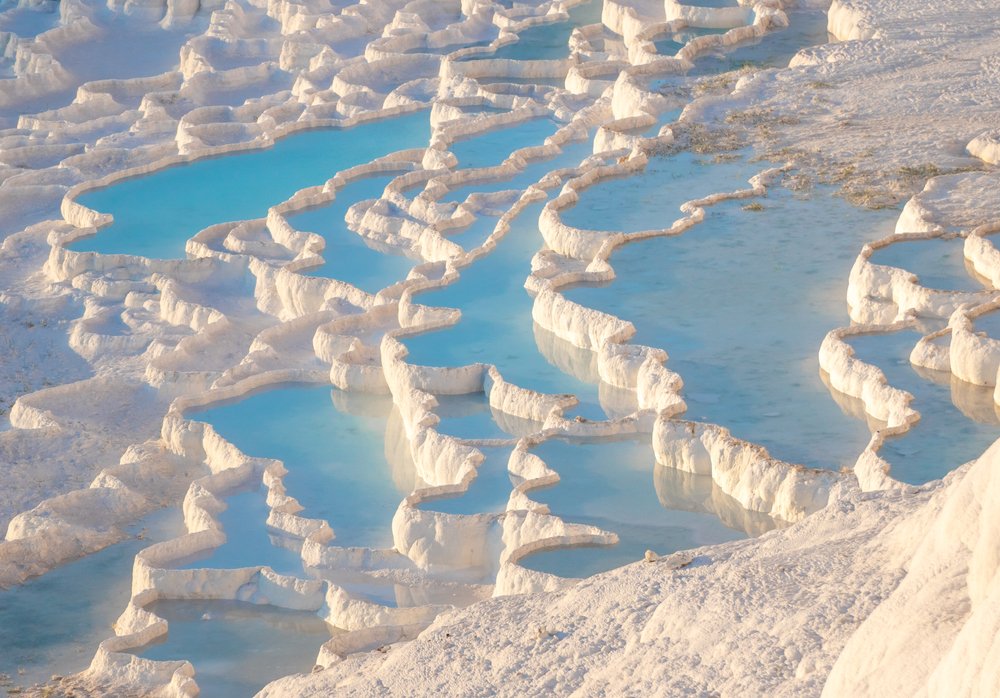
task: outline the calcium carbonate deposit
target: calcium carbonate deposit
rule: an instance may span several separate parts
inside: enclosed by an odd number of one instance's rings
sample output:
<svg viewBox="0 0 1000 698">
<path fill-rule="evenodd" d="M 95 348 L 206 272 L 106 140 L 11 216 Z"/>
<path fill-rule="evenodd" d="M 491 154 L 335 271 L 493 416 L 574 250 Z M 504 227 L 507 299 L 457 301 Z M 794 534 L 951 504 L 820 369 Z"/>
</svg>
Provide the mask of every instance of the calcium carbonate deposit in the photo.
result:
<svg viewBox="0 0 1000 698">
<path fill-rule="evenodd" d="M 1000 312 L 1000 5 L 984 0 L 0 0 L 0 531 L 0 692 L 38 696 L 603 695 L 1000 696 Z"/>
</svg>

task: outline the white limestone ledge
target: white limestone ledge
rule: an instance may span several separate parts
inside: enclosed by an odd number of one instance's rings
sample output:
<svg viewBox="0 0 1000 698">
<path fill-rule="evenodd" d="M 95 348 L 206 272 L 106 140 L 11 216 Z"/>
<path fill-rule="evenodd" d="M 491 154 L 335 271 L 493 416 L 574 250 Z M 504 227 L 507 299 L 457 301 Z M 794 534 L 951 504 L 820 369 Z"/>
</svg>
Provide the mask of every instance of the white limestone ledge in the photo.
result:
<svg viewBox="0 0 1000 698">
<path fill-rule="evenodd" d="M 919 413 L 909 406 L 914 396 L 907 392 L 889 385 L 883 372 L 876 367 L 856 359 L 848 338 L 859 335 L 892 332 L 919 327 L 912 315 L 901 321 L 887 324 L 854 325 L 836 329 L 828 333 L 821 347 L 819 357 L 821 368 L 828 374 L 830 383 L 836 390 L 863 401 L 866 413 L 885 425 L 874 431 L 871 440 L 854 465 L 854 473 L 862 490 L 911 489 L 907 486 L 891 477 L 890 464 L 877 454 L 886 437 L 899 435 L 908 431 L 920 418 Z M 919 356 L 922 344 L 918 343 L 913 353 Z M 939 332 L 920 341 L 935 339 Z"/>
<path fill-rule="evenodd" d="M 932 231 L 892 235 L 863 247 L 850 273 L 847 295 L 852 320 L 858 323 L 887 325 L 901 320 L 911 313 L 921 317 L 946 319 L 961 305 L 978 305 L 993 299 L 997 292 L 984 289 L 980 292 L 971 292 L 931 289 L 920 285 L 917 275 L 902 269 L 873 263 L 869 259 L 875 251 L 898 242 L 917 240 L 940 239 L 951 239 L 962 235 L 958 233 Z"/>
<path fill-rule="evenodd" d="M 728 430 L 717 425 L 658 417 L 655 423 L 652 440 L 657 462 L 665 466 L 701 475 L 709 475 L 719 488 L 747 510 L 764 513 L 777 520 L 795 522 L 826 506 L 836 485 L 850 485 L 844 474 L 808 468 L 774 459 L 763 447 L 733 437 Z"/>
</svg>

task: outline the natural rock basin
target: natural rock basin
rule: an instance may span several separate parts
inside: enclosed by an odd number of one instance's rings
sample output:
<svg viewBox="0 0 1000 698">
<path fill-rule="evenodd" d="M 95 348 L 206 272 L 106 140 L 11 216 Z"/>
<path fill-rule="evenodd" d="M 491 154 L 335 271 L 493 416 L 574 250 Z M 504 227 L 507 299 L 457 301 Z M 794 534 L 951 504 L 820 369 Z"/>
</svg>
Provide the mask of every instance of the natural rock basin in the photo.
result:
<svg viewBox="0 0 1000 698">
<path fill-rule="evenodd" d="M 392 547 L 391 520 L 399 502 L 412 489 L 413 473 L 394 473 L 384 453 L 384 433 L 392 401 L 378 396 L 355 395 L 331 391 L 329 386 L 284 385 L 261 391 L 232 403 L 219 405 L 191 414 L 191 418 L 210 423 L 222 436 L 251 456 L 281 459 L 289 472 L 283 479 L 288 493 L 304 506 L 303 516 L 324 519 L 334 528 L 336 546 Z"/>
<path fill-rule="evenodd" d="M 532 298 L 522 286 L 530 270 L 530 261 L 540 243 L 537 220 L 542 204 L 528 206 L 512 223 L 511 229 L 491 254 L 463 270 L 458 281 L 440 290 L 421 294 L 415 297 L 416 302 L 429 305 L 459 308 L 463 314 L 458 324 L 444 330 L 407 337 L 403 341 L 409 352 L 407 360 L 411 364 L 456 366 L 479 362 L 495 364 L 505 379 L 522 387 L 548 393 L 574 393 L 582 402 L 577 412 L 590 418 L 605 418 L 597 396 L 597 386 L 575 379 L 551 363 L 540 353 L 532 331 L 531 316 Z"/>
<path fill-rule="evenodd" d="M 552 513 L 567 521 L 592 525 L 618 535 L 619 543 L 608 546 L 586 546 L 545 550 L 524 557 L 518 562 L 524 567 L 565 577 L 585 577 L 642 559 L 646 549 L 662 555 L 677 551 L 744 537 L 747 531 L 727 527 L 713 510 L 707 510 L 699 503 L 711 498 L 711 478 L 687 476 L 700 481 L 686 492 L 677 486 L 677 471 L 656 465 L 647 439 L 634 438 L 621 440 L 579 441 L 557 439 L 543 443 L 532 451 L 559 473 L 560 481 L 548 488 L 531 490 L 528 494 L 533 500 L 548 505 Z M 753 517 L 759 525 L 750 532 L 759 533 L 773 526 L 767 516 Z M 734 511 L 741 508 L 732 502 Z"/>
<path fill-rule="evenodd" d="M 960 465 L 979 456 L 1000 434 L 1000 417 L 994 407 L 992 387 L 975 386 L 957 379 L 949 372 L 940 372 L 914 367 L 909 360 L 910 353 L 920 337 L 919 333 L 905 330 L 891 333 L 861 335 L 848 338 L 857 358 L 882 370 L 891 386 L 907 391 L 915 397 L 909 405 L 920 413 L 921 419 L 907 432 L 886 440 L 878 454 L 892 465 L 890 473 L 896 479 L 913 484 L 922 484 L 942 477 Z"/>
<path fill-rule="evenodd" d="M 312 668 L 321 644 L 329 639 L 334 630 L 314 614 L 232 601 L 186 601 L 164 600 L 152 604 L 148 609 L 168 621 L 168 636 L 162 641 L 135 651 L 144 658 L 159 660 L 188 659 L 196 667 L 195 679 L 203 695 L 238 698 L 252 695 L 269 682 L 288 673 L 307 672 Z"/>
<path fill-rule="evenodd" d="M 322 252 L 323 263 L 306 271 L 307 275 L 339 279 L 370 293 L 375 293 L 405 278 L 416 261 L 402 254 L 400 250 L 368 241 L 347 228 L 345 218 L 348 209 L 357 202 L 380 197 L 386 186 L 398 173 L 366 177 L 351 182 L 337 191 L 335 200 L 328 205 L 311 208 L 287 216 L 288 222 L 299 231 L 314 232 L 323 236 L 326 244 Z"/>
<path fill-rule="evenodd" d="M 10 675 L 16 684 L 28 685 L 48 680 L 52 674 L 66 674 L 82 670 L 90 664 L 98 644 L 108 636 L 110 626 L 120 614 L 130 598 L 132 568 L 135 554 L 152 543 L 169 539 L 184 533 L 183 518 L 178 508 L 153 513 L 129 528 L 130 537 L 122 542 L 59 568 L 42 577 L 0 592 L 0 673 Z"/>
<path fill-rule="evenodd" d="M 219 568 L 229 569 L 267 565 L 279 574 L 302 576 L 302 564 L 295 540 L 268 529 L 266 521 L 270 511 L 266 501 L 266 491 L 258 487 L 233 493 L 223 498 L 227 508 L 216 516 L 227 538 L 224 544 L 216 548 L 177 562 L 171 566 L 183 569 L 202 568 Z"/>
<path fill-rule="evenodd" d="M 678 237 L 642 240 L 620 248 L 610 259 L 618 278 L 607 287 L 578 287 L 565 294 L 574 301 L 615 314 L 636 324 L 635 343 L 665 348 L 670 356 L 668 366 L 684 378 L 687 418 L 721 424 L 738 437 L 763 445 L 777 458 L 808 465 L 835 468 L 852 465 L 869 440 L 868 428 L 843 414 L 831 400 L 819 374 L 818 351 L 826 332 L 844 322 L 846 278 L 859 248 L 867 240 L 880 238 L 896 218 L 893 212 L 870 212 L 856 208 L 820 190 L 806 197 L 776 187 L 760 200 L 763 211 L 743 210 L 744 202 L 725 203 L 706 209 L 706 220 Z M 615 224 L 639 227 L 646 219 L 633 223 L 636 214 L 603 213 Z M 668 175 L 657 173 L 650 175 L 668 186 Z M 588 207 L 588 198 L 582 198 L 579 210 Z"/>
<path fill-rule="evenodd" d="M 964 240 L 960 238 L 945 239 L 939 238 L 916 240 L 901 240 L 875 250 L 869 259 L 871 263 L 896 267 L 916 275 L 921 286 L 931 289 L 958 291 L 981 291 L 985 286 L 975 278 L 971 269 L 966 262 L 963 251 Z"/>
<path fill-rule="evenodd" d="M 345 129 L 317 129 L 301 131 L 278 140 L 272 147 L 199 160 L 183 165 L 174 166 L 86 193 L 78 198 L 78 202 L 99 212 L 113 214 L 114 222 L 94 235 L 71 244 L 71 249 L 109 254 L 128 254 L 154 258 L 183 258 L 185 241 L 202 229 L 215 223 L 262 217 L 270 206 L 279 203 L 303 187 L 322 184 L 337 172 L 398 150 L 426 146 L 429 136 L 427 113 L 421 111 L 403 116 L 374 121 Z"/>
<path fill-rule="evenodd" d="M 499 513 L 505 510 L 513 485 L 508 468 L 510 448 L 486 447 L 481 448 L 486 458 L 478 467 L 476 476 L 465 493 L 455 496 L 443 497 L 424 501 L 419 508 L 443 513 L 467 515 L 482 513 Z"/>
</svg>

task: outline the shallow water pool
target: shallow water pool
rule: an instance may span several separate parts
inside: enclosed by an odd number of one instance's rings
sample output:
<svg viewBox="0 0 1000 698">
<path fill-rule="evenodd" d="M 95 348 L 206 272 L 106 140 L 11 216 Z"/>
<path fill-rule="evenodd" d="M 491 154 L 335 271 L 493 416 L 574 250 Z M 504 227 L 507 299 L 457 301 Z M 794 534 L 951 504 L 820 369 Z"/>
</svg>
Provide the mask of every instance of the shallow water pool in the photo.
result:
<svg viewBox="0 0 1000 698">
<path fill-rule="evenodd" d="M 232 601 L 162 600 L 152 604 L 147 608 L 168 621 L 168 635 L 161 641 L 135 651 L 139 656 L 156 660 L 190 660 L 196 669 L 195 679 L 204 696 L 242 698 L 253 695 L 271 681 L 291 673 L 308 672 L 313 667 L 321 645 L 330 638 L 334 630 L 314 614 Z"/>
<path fill-rule="evenodd" d="M 711 491 L 711 479 L 706 477 L 686 491 L 677 486 L 676 471 L 656 466 L 647 434 L 635 438 L 597 441 L 549 440 L 532 450 L 561 476 L 555 485 L 527 492 L 531 499 L 548 505 L 552 513 L 568 522 L 588 524 L 619 535 L 619 543 L 608 546 L 584 546 L 548 549 L 524 557 L 518 562 L 524 567 L 565 577 L 585 577 L 642 559 L 647 549 L 662 555 L 681 550 L 746 537 L 746 531 L 729 527 L 705 504 L 711 497 L 698 489 Z M 729 516 L 728 523 L 743 520 Z M 664 475 L 664 483 L 656 483 Z"/>
<path fill-rule="evenodd" d="M 42 576 L 0 593 L 0 673 L 9 675 L 21 686 L 47 681 L 53 674 L 66 675 L 81 671 L 89 666 L 99 643 L 112 635 L 111 625 L 125 609 L 131 595 L 131 574 L 136 553 L 154 543 L 171 539 L 185 532 L 180 509 L 168 509 L 153 513 L 128 528 L 130 538 L 88 556 L 61 566 Z"/>
<path fill-rule="evenodd" d="M 532 118 L 512 125 L 486 131 L 457 141 L 449 147 L 458 160 L 459 166 L 466 169 L 490 167 L 501 164 L 513 151 L 530 146 L 542 145 L 546 138 L 559 130 L 560 124 L 548 118 Z"/>
<path fill-rule="evenodd" d="M 956 291 L 984 291 L 984 285 L 977 280 L 964 256 L 964 239 L 960 238 L 947 239 L 933 238 L 922 240 L 903 240 L 875 250 L 869 259 L 871 263 L 899 268 L 914 274 L 918 277 L 918 283 L 925 288 Z"/>
<path fill-rule="evenodd" d="M 545 358 L 539 350 L 532 328 L 532 298 L 524 288 L 524 282 L 531 270 L 530 261 L 542 242 L 536 225 L 544 201 L 526 207 L 512 223 L 510 230 L 490 254 L 461 271 L 458 281 L 442 289 L 415 296 L 416 302 L 428 305 L 459 308 L 463 314 L 458 324 L 443 330 L 402 338 L 409 352 L 406 362 L 418 365 L 457 366 L 480 362 L 495 364 L 504 379 L 522 387 L 546 393 L 574 393 L 581 401 L 580 414 L 592 418 L 605 418 L 600 406 L 596 385 L 579 380 L 565 373 Z"/>
<path fill-rule="evenodd" d="M 223 545 L 177 562 L 174 566 L 179 569 L 219 568 L 232 569 L 265 565 L 270 567 L 279 574 L 302 576 L 303 566 L 296 541 L 276 531 L 270 530 L 266 524 L 270 511 L 266 501 L 266 491 L 262 486 L 232 493 L 222 498 L 227 508 L 216 516 L 227 538 Z"/>
<path fill-rule="evenodd" d="M 306 271 L 307 275 L 342 280 L 370 293 L 375 293 L 405 278 L 416 261 L 404 255 L 400 249 L 390 248 L 368 240 L 348 229 L 345 219 L 348 209 L 357 202 L 381 197 L 386 185 L 400 173 L 367 177 L 352 181 L 337 191 L 335 199 L 327 205 L 311 208 L 287 216 L 288 222 L 298 230 L 318 233 L 327 242 L 322 252 L 323 263 Z"/>
<path fill-rule="evenodd" d="M 895 211 L 872 212 L 856 208 L 822 190 L 805 199 L 783 189 L 773 189 L 761 200 L 763 211 L 742 210 L 747 201 L 728 202 L 706 209 L 705 221 L 677 237 L 642 240 L 619 248 L 610 259 L 618 277 L 611 285 L 572 288 L 565 293 L 570 299 L 632 321 L 638 330 L 632 342 L 665 348 L 670 356 L 667 366 L 682 375 L 688 410 L 686 418 L 728 426 L 737 437 L 764 445 L 778 459 L 833 469 L 852 465 L 871 437 L 865 425 L 844 415 L 830 398 L 820 376 L 817 353 L 827 332 L 847 321 L 846 280 L 857 253 L 866 241 L 876 239 L 895 223 Z M 609 227 L 632 220 L 633 213 L 604 214 Z M 666 179 L 664 197 L 669 197 L 672 180 Z"/>
<path fill-rule="evenodd" d="M 861 335 L 848 338 L 857 358 L 882 370 L 891 386 L 910 392 L 915 398 L 909 405 L 920 413 L 921 418 L 907 433 L 886 440 L 878 454 L 891 464 L 890 476 L 912 484 L 922 484 L 942 477 L 955 468 L 981 455 L 1000 435 L 1000 418 L 993 401 L 993 388 L 969 384 L 954 378 L 950 372 L 941 372 L 915 367 L 909 362 L 909 355 L 922 334 L 917 332 L 900 331 L 893 333 Z"/>
<path fill-rule="evenodd" d="M 421 111 L 403 116 L 368 123 L 346 129 L 317 129 L 301 131 L 281 139 L 269 148 L 198 160 L 127 180 L 80 195 L 78 202 L 95 210 L 114 215 L 114 222 L 94 235 L 70 244 L 71 249 L 109 254 L 119 253 L 155 258 L 183 258 L 186 240 L 205 227 L 217 223 L 264 217 L 269 206 L 280 203 L 301 188 L 322 184 L 337 172 L 398 150 L 427 146 L 430 130 L 427 112 Z"/>
<path fill-rule="evenodd" d="M 209 423 L 225 438 L 249 455 L 282 460 L 289 472 L 284 479 L 287 492 L 304 506 L 301 516 L 325 519 L 335 531 L 334 546 L 392 547 L 391 520 L 402 498 L 410 492 L 406 487 L 397 487 L 396 482 L 412 482 L 412 474 L 395 473 L 385 454 L 384 439 L 386 424 L 392 405 L 389 397 L 344 393 L 333 390 L 327 385 L 284 385 L 257 392 L 237 401 L 190 413 L 190 418 Z"/>
<path fill-rule="evenodd" d="M 443 497 L 425 501 L 418 506 L 422 509 L 451 514 L 470 515 L 484 513 L 499 513 L 504 511 L 513 488 L 513 482 L 507 467 L 511 451 L 509 448 L 480 448 L 486 458 L 479 466 L 475 477 L 470 484 L 467 491 L 461 494 Z"/>
</svg>

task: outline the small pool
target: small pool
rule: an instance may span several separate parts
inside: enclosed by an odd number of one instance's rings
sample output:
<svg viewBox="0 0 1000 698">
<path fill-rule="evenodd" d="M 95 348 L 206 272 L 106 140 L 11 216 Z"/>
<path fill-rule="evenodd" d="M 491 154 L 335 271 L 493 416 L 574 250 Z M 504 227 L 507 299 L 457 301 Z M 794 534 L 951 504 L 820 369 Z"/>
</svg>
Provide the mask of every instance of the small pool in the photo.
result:
<svg viewBox="0 0 1000 698">
<path fill-rule="evenodd" d="M 910 392 L 915 398 L 910 404 L 922 417 L 907 433 L 886 440 L 878 454 L 891 464 L 890 476 L 911 484 L 922 484 L 942 477 L 955 468 L 981 455 L 1000 435 L 1000 416 L 993 405 L 993 387 L 975 386 L 954 378 L 950 372 L 940 372 L 914 367 L 909 360 L 909 355 L 921 336 L 918 332 L 901 331 L 893 333 L 861 335 L 848 338 L 857 358 L 882 370 L 891 386 Z"/>
<path fill-rule="evenodd" d="M 66 675 L 87 669 L 99 644 L 113 634 L 111 627 L 128 604 L 131 594 L 133 564 L 136 553 L 154 543 L 171 539 L 185 532 L 182 514 L 179 509 L 167 509 L 153 513 L 128 528 L 129 538 L 78 560 L 68 563 L 23 584 L 0 592 L 0 673 L 10 675 L 17 685 L 25 686 L 48 681 L 53 674 Z"/>
<path fill-rule="evenodd" d="M 960 238 L 947 239 L 932 238 L 921 240 L 902 240 L 875 250 L 869 259 L 870 263 L 890 266 L 902 269 L 916 275 L 921 286 L 931 289 L 955 291 L 984 291 L 984 285 L 978 281 L 964 255 L 964 239 Z"/>
<path fill-rule="evenodd" d="M 266 490 L 259 486 L 230 494 L 222 498 L 227 507 L 217 517 L 228 540 L 222 545 L 174 564 L 181 569 L 214 568 L 233 569 L 263 565 L 270 566 L 276 573 L 302 577 L 303 567 L 299 553 L 301 542 L 268 528 L 266 523 L 270 510 L 266 501 Z"/>
<path fill-rule="evenodd" d="M 577 27 L 600 23 L 603 6 L 602 0 L 587 0 L 568 9 L 569 19 L 564 21 L 550 22 L 529 27 L 519 32 L 517 41 L 499 48 L 495 52 L 468 57 L 463 60 L 501 59 L 516 60 L 557 60 L 566 58 L 569 52 L 568 43 L 573 31 Z"/>
<path fill-rule="evenodd" d="M 168 635 L 161 641 L 135 651 L 137 655 L 154 660 L 188 660 L 195 666 L 195 680 L 204 696 L 242 698 L 253 695 L 271 681 L 291 673 L 307 673 L 313 668 L 321 645 L 331 637 L 334 630 L 313 613 L 294 611 L 233 601 L 160 600 L 147 608 L 168 621 Z"/>
<path fill-rule="evenodd" d="M 560 480 L 550 487 L 528 491 L 528 497 L 548 505 L 552 513 L 568 522 L 592 525 L 620 536 L 618 544 L 547 549 L 524 557 L 519 562 L 523 567 L 564 577 L 586 577 L 642 559 L 647 549 L 662 554 L 747 537 L 744 530 L 731 528 L 704 506 L 705 496 L 690 496 L 669 479 L 676 471 L 656 467 L 648 435 L 628 439 L 592 441 L 553 439 L 532 450 L 560 475 Z M 703 478 L 693 490 L 710 488 L 711 478 Z M 661 474 L 667 476 L 661 485 L 656 482 Z"/>
<path fill-rule="evenodd" d="M 487 397 L 483 392 L 457 395 L 444 395 L 436 396 L 438 404 L 433 411 L 440 419 L 437 429 L 440 433 L 462 439 L 474 440 L 519 438 L 539 431 L 542 427 L 541 423 L 505 414 L 492 408 Z"/>
<path fill-rule="evenodd" d="M 375 293 L 404 279 L 417 261 L 406 256 L 401 249 L 388 247 L 366 239 L 347 228 L 345 219 L 348 209 L 357 202 L 380 198 L 385 188 L 399 173 L 367 177 L 352 181 L 337 191 L 335 200 L 326 205 L 311 208 L 287 216 L 288 222 L 297 230 L 318 233 L 327 242 L 322 252 L 323 263 L 306 271 L 307 275 L 342 280 L 370 293 Z"/>
<path fill-rule="evenodd" d="M 524 282 L 531 270 L 531 259 L 542 244 L 537 222 L 544 201 L 526 207 L 512 223 L 510 231 L 489 255 L 461 271 L 459 280 L 442 289 L 417 295 L 416 302 L 429 305 L 460 308 L 462 317 L 457 325 L 443 330 L 407 337 L 402 340 L 409 352 L 407 362 L 418 365 L 457 366 L 480 362 L 495 364 L 505 379 L 521 387 L 552 394 L 573 393 L 581 400 L 580 414 L 595 419 L 605 418 L 599 402 L 597 385 L 579 380 L 561 370 L 541 353 L 534 337 L 532 318 L 533 299 L 524 288 Z"/>
<path fill-rule="evenodd" d="M 552 135 L 560 128 L 560 124 L 548 118 L 532 118 L 509 126 L 493 129 L 462 139 L 451 144 L 450 149 L 458 160 L 459 166 L 466 169 L 491 167 L 501 164 L 514 151 L 522 148 L 543 144 L 546 138 Z"/>
<path fill-rule="evenodd" d="M 108 254 L 120 253 L 155 258 L 184 258 L 187 239 L 211 224 L 263 217 L 270 206 L 280 203 L 302 188 L 323 183 L 340 171 L 402 149 L 427 146 L 430 130 L 427 111 L 421 111 L 403 116 L 367 123 L 347 129 L 317 129 L 301 131 L 281 139 L 269 148 L 197 160 L 187 164 L 174 166 L 85 193 L 77 201 L 95 210 L 114 215 L 114 222 L 94 235 L 71 244 L 70 249 Z"/>
<path fill-rule="evenodd" d="M 507 467 L 511 452 L 510 448 L 485 447 L 481 449 L 486 459 L 478 467 L 476 476 L 471 482 L 467 491 L 457 495 L 443 497 L 425 501 L 418 506 L 422 509 L 450 514 L 471 515 L 483 513 L 501 513 L 505 510 L 514 485 Z"/>
<path fill-rule="evenodd" d="M 240 400 L 189 413 L 190 418 L 209 423 L 225 438 L 251 456 L 281 459 L 289 472 L 284 479 L 287 492 L 304 506 L 301 516 L 324 519 L 335 529 L 335 545 L 385 548 L 393 546 L 391 522 L 399 503 L 410 491 L 396 486 L 395 482 L 412 482 L 412 474 L 396 474 L 386 458 L 384 442 L 386 423 L 392 407 L 390 397 L 343 393 L 328 386 L 284 384 L 251 394 Z"/>
</svg>

